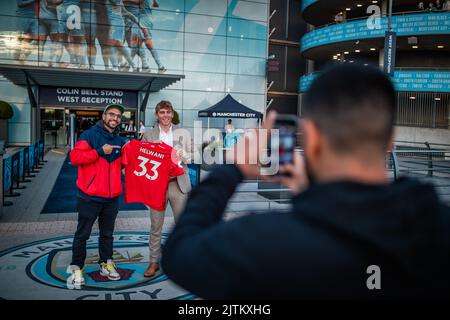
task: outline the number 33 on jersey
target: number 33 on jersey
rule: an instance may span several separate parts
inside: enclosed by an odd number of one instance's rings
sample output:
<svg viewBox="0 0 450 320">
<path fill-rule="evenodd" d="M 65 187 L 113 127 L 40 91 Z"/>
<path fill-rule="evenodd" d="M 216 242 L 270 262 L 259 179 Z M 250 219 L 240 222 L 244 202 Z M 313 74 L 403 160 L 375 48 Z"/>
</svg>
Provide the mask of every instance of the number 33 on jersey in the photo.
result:
<svg viewBox="0 0 450 320">
<path fill-rule="evenodd" d="M 175 154 L 175 149 L 164 143 L 143 142 L 136 140 L 132 140 L 123 147 L 122 152 L 122 163 L 125 168 L 125 203 L 137 202 L 146 204 L 153 209 L 161 211 L 165 210 L 166 202 L 166 192 L 170 178 L 184 174 L 180 159 Z"/>
</svg>

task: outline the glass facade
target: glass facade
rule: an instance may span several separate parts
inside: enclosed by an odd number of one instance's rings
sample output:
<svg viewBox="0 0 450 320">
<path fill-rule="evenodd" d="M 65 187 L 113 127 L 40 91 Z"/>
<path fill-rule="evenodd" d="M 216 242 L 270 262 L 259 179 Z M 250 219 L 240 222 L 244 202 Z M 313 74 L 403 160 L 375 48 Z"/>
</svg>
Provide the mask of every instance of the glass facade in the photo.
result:
<svg viewBox="0 0 450 320">
<path fill-rule="evenodd" d="M 190 127 L 197 118 L 197 111 L 218 102 L 228 93 L 251 108 L 263 113 L 266 102 L 266 77 L 268 0 L 142 0 L 138 6 L 129 0 L 63 0 L 38 0 L 0 1 L 0 64 L 12 64 L 45 67 L 60 67 L 93 70 L 103 70 L 179 74 L 185 75 L 185 79 L 159 92 L 150 95 L 144 122 L 148 126 L 154 123 L 153 109 L 156 103 L 162 99 L 171 100 L 175 108 L 180 113 L 181 126 Z M 26 89 L 15 85 L 0 77 L 0 98 L 14 105 L 15 117 L 9 121 L 10 143 L 27 143 L 30 138 L 29 130 L 22 130 L 30 124 L 30 109 Z M 235 127 L 250 127 L 256 125 L 256 120 L 235 120 Z M 217 119 L 210 122 L 211 127 L 223 127 L 226 119 Z"/>
</svg>

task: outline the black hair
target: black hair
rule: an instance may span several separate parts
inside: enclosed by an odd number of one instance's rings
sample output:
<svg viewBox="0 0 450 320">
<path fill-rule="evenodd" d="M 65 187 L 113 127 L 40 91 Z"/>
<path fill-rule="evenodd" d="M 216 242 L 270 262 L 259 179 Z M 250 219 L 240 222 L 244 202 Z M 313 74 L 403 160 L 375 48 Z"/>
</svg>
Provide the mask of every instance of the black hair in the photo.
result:
<svg viewBox="0 0 450 320">
<path fill-rule="evenodd" d="M 373 67 L 356 64 L 345 64 L 329 68 L 315 79 L 306 94 L 302 108 L 304 118 L 311 119 L 325 136 L 334 150 L 340 152 L 353 151 L 366 145 L 376 146 L 383 150 L 387 149 L 392 137 L 395 118 L 395 91 L 391 80 L 379 70 Z"/>
</svg>

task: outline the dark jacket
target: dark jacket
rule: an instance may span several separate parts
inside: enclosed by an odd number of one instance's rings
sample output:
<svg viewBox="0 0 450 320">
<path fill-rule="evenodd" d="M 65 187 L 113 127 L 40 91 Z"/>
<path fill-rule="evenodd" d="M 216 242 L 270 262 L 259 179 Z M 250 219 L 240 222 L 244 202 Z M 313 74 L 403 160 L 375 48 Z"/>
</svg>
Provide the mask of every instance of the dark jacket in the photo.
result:
<svg viewBox="0 0 450 320">
<path fill-rule="evenodd" d="M 162 267 L 171 280 L 200 297 L 214 299 L 261 298 L 383 298 L 450 297 L 450 209 L 440 203 L 432 186 L 404 178 L 388 185 L 368 185 L 351 182 L 339 182 L 314 185 L 293 199 L 293 209 L 289 212 L 271 212 L 243 217 L 223 222 L 222 215 L 231 196 L 243 178 L 236 166 L 222 166 L 214 171 L 193 191 L 185 209 L 163 249 Z M 369 290 L 366 283 L 373 272 L 367 270 L 373 264 L 380 268 L 381 290 Z"/>
<path fill-rule="evenodd" d="M 110 155 L 105 155 L 102 148 L 104 144 L 123 146 L 125 141 L 115 133 L 111 133 L 104 128 L 103 121 L 99 121 L 96 125 L 92 127 L 81 135 L 70 154 L 70 159 L 72 164 L 78 167 L 78 177 L 76 184 L 79 190 L 79 196 L 85 198 L 96 201 L 105 202 L 116 198 L 122 193 L 121 170 L 121 154 L 120 149 L 114 149 Z"/>
</svg>

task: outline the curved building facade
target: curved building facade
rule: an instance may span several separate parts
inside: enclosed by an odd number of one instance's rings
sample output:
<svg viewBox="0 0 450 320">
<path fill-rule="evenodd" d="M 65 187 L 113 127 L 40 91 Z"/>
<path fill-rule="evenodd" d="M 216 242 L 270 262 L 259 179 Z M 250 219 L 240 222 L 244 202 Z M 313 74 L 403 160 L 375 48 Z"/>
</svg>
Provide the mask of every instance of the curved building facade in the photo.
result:
<svg viewBox="0 0 450 320">
<path fill-rule="evenodd" d="M 328 65 L 339 63 L 360 63 L 377 66 L 386 71 L 387 66 L 392 67 L 390 74 L 397 91 L 397 140 L 442 143 L 449 144 L 450 137 L 450 11 L 437 7 L 421 10 L 417 7 L 419 1 L 399 0 L 392 0 L 392 10 L 391 31 L 395 33 L 395 49 L 387 54 L 385 47 L 385 37 L 389 24 L 389 0 L 380 1 L 368 0 L 355 1 L 339 0 L 304 0 L 301 7 L 303 19 L 308 23 L 308 32 L 300 39 L 300 50 L 302 57 L 308 60 L 308 72 L 299 78 L 300 108 L 301 113 L 301 97 L 317 74 Z"/>
</svg>

